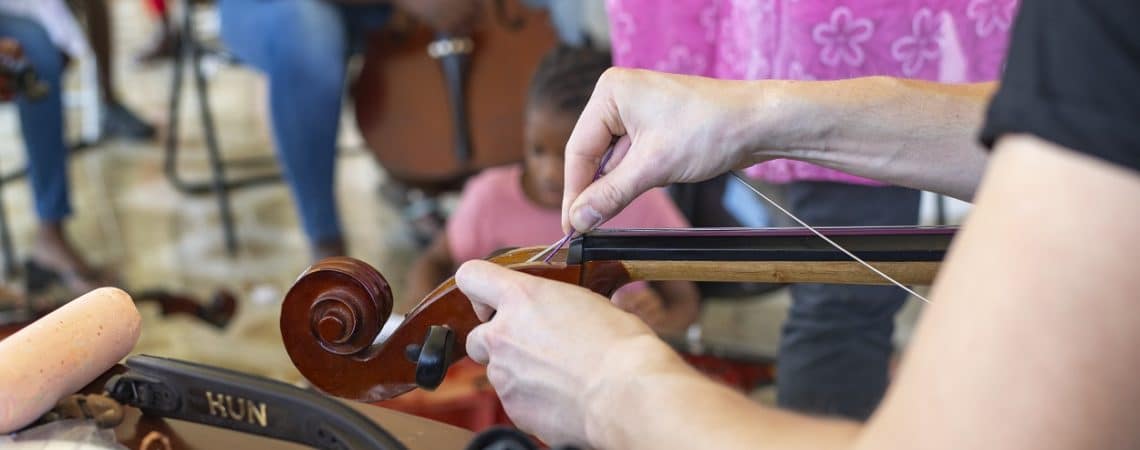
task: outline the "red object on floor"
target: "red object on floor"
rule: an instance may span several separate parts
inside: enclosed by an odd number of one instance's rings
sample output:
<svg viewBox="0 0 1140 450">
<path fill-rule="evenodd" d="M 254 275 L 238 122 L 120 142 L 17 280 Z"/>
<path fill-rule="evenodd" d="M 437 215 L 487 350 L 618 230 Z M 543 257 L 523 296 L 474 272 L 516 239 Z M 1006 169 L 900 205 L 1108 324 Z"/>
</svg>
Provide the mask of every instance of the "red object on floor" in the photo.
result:
<svg viewBox="0 0 1140 450">
<path fill-rule="evenodd" d="M 486 377 L 486 369 L 467 358 L 452 365 L 444 381 L 436 391 L 415 390 L 391 400 L 374 403 L 375 405 L 446 423 L 478 432 L 495 425 L 512 425 L 495 392 Z M 736 389 L 746 392 L 758 386 L 771 383 L 774 379 L 774 363 L 738 362 L 711 356 L 697 355 L 682 355 L 690 364 L 712 378 Z"/>
<path fill-rule="evenodd" d="M 713 356 L 682 354 L 683 358 L 696 369 L 715 380 L 746 393 L 758 387 L 773 383 L 775 379 L 775 362 L 746 362 L 731 360 Z"/>
<path fill-rule="evenodd" d="M 374 403 L 375 405 L 465 428 L 477 432 L 495 425 L 510 425 L 509 420 L 495 392 L 486 377 L 486 368 L 465 358 L 450 367 L 444 381 L 436 391 L 415 390 L 390 400 Z"/>
</svg>

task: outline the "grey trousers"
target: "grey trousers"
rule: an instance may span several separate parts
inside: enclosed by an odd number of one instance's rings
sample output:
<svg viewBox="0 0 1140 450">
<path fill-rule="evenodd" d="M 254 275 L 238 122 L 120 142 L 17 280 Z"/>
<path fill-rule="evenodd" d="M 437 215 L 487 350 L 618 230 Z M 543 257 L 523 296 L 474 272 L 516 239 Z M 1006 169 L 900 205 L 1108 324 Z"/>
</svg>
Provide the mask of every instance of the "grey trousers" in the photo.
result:
<svg viewBox="0 0 1140 450">
<path fill-rule="evenodd" d="M 907 294 L 896 287 L 840 285 L 798 284 L 791 287 L 793 302 L 782 331 L 777 371 L 778 403 L 781 407 L 813 414 L 836 415 L 864 421 L 874 410 L 888 386 L 888 368 L 893 349 L 894 316 L 902 306 Z M 918 219 L 920 196 L 918 191 L 896 187 L 874 187 L 821 182 L 796 182 L 786 186 L 784 203 L 791 211 L 813 226 L 892 225 L 915 225 Z"/>
</svg>

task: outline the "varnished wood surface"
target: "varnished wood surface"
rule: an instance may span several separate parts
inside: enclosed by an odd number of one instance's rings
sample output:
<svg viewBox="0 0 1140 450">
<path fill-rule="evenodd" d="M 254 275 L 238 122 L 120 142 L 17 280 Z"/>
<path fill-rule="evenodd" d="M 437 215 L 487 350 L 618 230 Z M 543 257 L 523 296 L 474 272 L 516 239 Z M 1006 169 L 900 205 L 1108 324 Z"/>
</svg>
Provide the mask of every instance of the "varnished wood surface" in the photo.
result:
<svg viewBox="0 0 1140 450">
<path fill-rule="evenodd" d="M 379 325 L 387 321 L 389 314 L 373 305 L 391 305 L 391 291 L 373 292 L 359 288 L 366 279 L 382 278 L 375 269 L 363 262 L 346 258 L 326 259 L 314 265 L 296 282 L 283 301 L 280 325 L 285 346 L 292 362 L 311 383 L 322 391 L 339 397 L 368 402 L 387 400 L 415 388 L 416 363 L 406 356 L 406 348 L 423 342 L 431 325 L 445 325 L 456 333 L 451 362 L 465 357 L 467 333 L 480 323 L 468 299 L 450 279 L 432 292 L 417 306 L 408 312 L 402 324 L 380 344 L 371 344 L 379 333 Z M 579 266 L 536 263 L 511 265 L 513 269 L 545 278 L 574 283 L 579 280 Z M 325 332 L 320 325 L 333 320 L 340 310 L 320 307 L 327 303 L 351 305 L 335 318 L 339 329 L 349 331 L 346 335 Z M 364 342 L 368 345 L 341 346 L 349 342 Z"/>
<path fill-rule="evenodd" d="M 729 262 L 707 261 L 621 261 L 632 280 L 663 281 L 670 280 L 716 282 L 825 283 L 850 284 L 891 284 L 886 280 L 855 261 L 815 262 L 807 264 L 801 261 L 749 261 Z M 904 284 L 923 285 L 932 284 L 941 262 L 869 262 L 872 266 Z"/>
<path fill-rule="evenodd" d="M 840 254 L 801 230 L 729 229 L 724 230 L 638 230 L 589 234 L 572 242 L 569 250 L 561 250 L 549 263 L 525 261 L 543 249 L 539 247 L 516 249 L 491 258 L 492 262 L 539 277 L 580 285 L 605 296 L 632 280 L 860 284 L 888 285 L 889 281 L 855 261 L 836 259 Z M 388 399 L 415 388 L 416 363 L 405 355 L 424 340 L 431 325 L 445 326 L 455 334 L 451 363 L 465 356 L 465 338 L 479 322 L 469 301 L 450 278 L 429 294 L 383 342 L 376 343 L 376 327 L 387 318 L 387 313 L 377 313 L 373 305 L 391 303 L 390 294 L 365 296 L 357 286 L 364 280 L 383 277 L 372 267 L 355 259 L 350 270 L 335 270 L 337 277 L 321 275 L 333 268 L 335 261 L 322 261 L 298 280 L 283 302 L 281 325 L 284 341 L 290 357 L 301 373 L 322 391 L 338 396 L 368 402 Z M 878 258 L 867 257 L 874 267 L 902 283 L 916 285 L 933 284 L 944 251 L 955 231 L 940 229 L 851 229 L 835 230 L 847 237 L 854 249 Z M 319 305 L 332 301 L 350 306 L 342 316 L 333 317 Z M 363 333 L 359 336 L 342 337 L 341 329 Z M 347 340 L 368 345 L 344 346 Z M 316 326 L 334 322 L 337 327 Z"/>
<path fill-rule="evenodd" d="M 484 3 L 483 11 L 470 36 L 474 43 L 465 85 L 471 152 L 470 161 L 461 161 L 455 156 L 456 130 L 446 83 L 439 62 L 427 56 L 426 46 L 436 38 L 436 33 L 420 23 L 405 27 L 390 26 L 370 37 L 364 65 L 353 88 L 357 124 L 365 141 L 389 176 L 404 183 L 429 190 L 462 186 L 458 182 L 468 175 L 487 167 L 520 161 L 523 155 L 523 113 L 529 80 L 543 55 L 556 45 L 557 37 L 544 9 L 526 8 L 520 0 Z M 517 29 L 501 21 L 496 4 L 504 5 L 508 15 L 521 20 Z"/>
</svg>

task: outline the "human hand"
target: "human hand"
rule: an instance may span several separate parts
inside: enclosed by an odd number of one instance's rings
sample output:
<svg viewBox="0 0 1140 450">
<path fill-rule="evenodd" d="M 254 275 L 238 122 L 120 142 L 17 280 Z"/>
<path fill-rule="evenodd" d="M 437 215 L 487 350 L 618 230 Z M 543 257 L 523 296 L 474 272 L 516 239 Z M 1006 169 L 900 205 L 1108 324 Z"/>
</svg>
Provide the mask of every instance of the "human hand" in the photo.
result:
<svg viewBox="0 0 1140 450">
<path fill-rule="evenodd" d="M 417 19 L 426 23 L 437 31 L 448 33 L 467 32 L 477 19 L 479 12 L 480 0 L 394 0 L 395 4 L 402 10 L 410 14 Z"/>
<path fill-rule="evenodd" d="M 22 48 L 17 40 L 10 38 L 0 38 L 0 57 L 14 61 L 23 58 Z M 0 77 L 0 101 L 9 101 L 15 96 L 14 87 L 11 80 L 7 77 Z"/>
<path fill-rule="evenodd" d="M 550 445 L 570 444 L 591 447 L 600 447 L 594 421 L 606 420 L 597 403 L 604 400 L 606 390 L 616 384 L 625 383 L 662 359 L 655 356 L 665 355 L 668 362 L 679 361 L 641 320 L 612 306 L 607 299 L 581 287 L 531 276 L 484 261 L 471 261 L 462 265 L 456 275 L 457 286 L 468 296 L 482 319 L 487 320 L 491 308 L 495 311 L 494 317 L 473 330 L 467 337 L 466 348 L 469 357 L 487 366 L 487 375 L 512 421 L 523 430 L 533 433 Z"/>
<path fill-rule="evenodd" d="M 643 282 L 636 285 L 626 285 L 614 292 L 610 301 L 619 308 L 637 316 L 652 328 L 657 329 L 665 317 L 666 313 L 664 299 L 653 289 Z"/>
<path fill-rule="evenodd" d="M 762 90 L 750 82 L 726 81 L 637 70 L 613 68 L 601 77 L 566 146 L 565 167 L 565 183 L 562 210 L 563 230 L 588 231 L 612 217 L 639 195 L 651 188 L 677 182 L 695 182 L 705 180 L 753 161 L 751 151 L 755 149 L 754 136 L 778 139 L 774 131 L 782 127 L 774 121 L 756 120 L 757 111 L 762 114 Z M 593 176 L 614 135 L 618 137 L 603 177 L 592 182 Z"/>
</svg>

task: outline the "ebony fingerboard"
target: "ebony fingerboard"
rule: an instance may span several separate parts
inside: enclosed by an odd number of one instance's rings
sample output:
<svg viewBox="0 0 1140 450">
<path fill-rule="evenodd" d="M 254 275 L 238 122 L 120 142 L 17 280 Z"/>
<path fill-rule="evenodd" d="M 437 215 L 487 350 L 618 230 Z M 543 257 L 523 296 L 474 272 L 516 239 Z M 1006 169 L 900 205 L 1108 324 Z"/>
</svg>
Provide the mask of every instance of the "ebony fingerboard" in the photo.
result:
<svg viewBox="0 0 1140 450">
<path fill-rule="evenodd" d="M 800 228 L 723 228 L 703 229 L 653 229 L 597 230 L 585 234 L 571 241 L 567 263 L 576 264 L 593 261 L 844 261 L 850 258 L 807 230 Z M 816 230 L 866 261 L 898 262 L 917 261 L 942 261 L 958 227 L 821 227 Z"/>
</svg>

